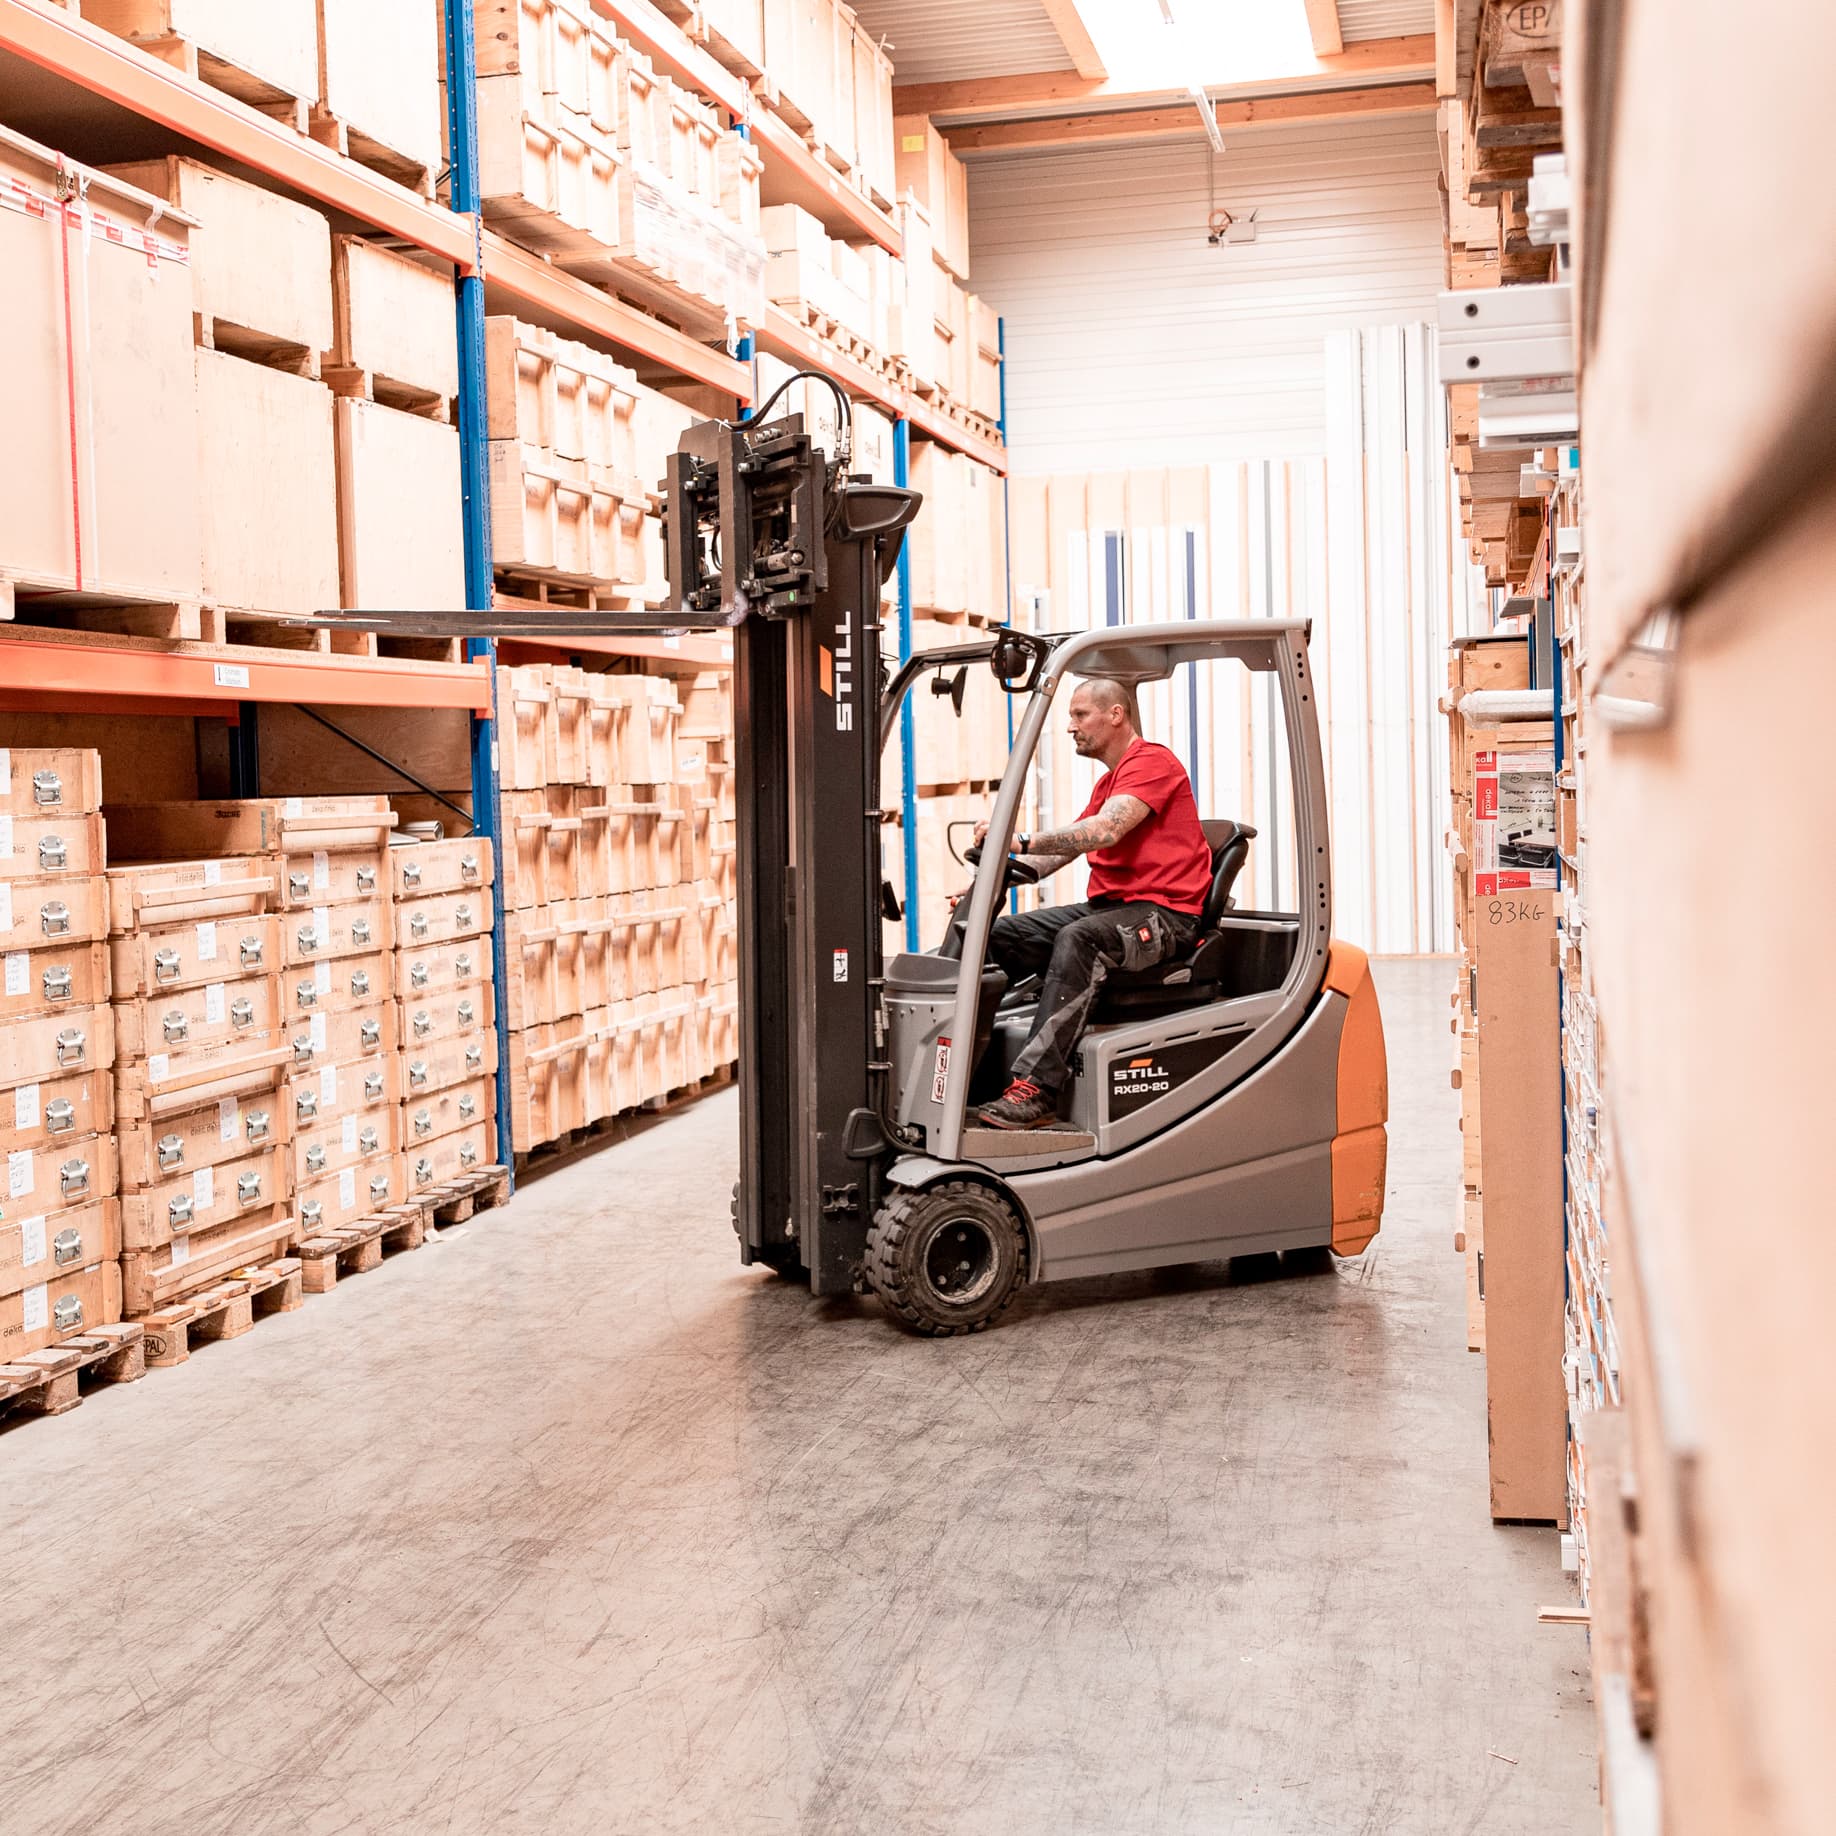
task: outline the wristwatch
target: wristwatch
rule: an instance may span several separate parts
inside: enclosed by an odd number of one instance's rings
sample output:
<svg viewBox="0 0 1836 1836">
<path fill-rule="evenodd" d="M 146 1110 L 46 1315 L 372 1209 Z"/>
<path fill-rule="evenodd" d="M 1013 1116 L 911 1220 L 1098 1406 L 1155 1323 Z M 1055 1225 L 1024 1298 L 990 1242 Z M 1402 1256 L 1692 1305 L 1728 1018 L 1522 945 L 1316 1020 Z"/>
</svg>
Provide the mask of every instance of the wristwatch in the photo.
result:
<svg viewBox="0 0 1836 1836">
<path fill-rule="evenodd" d="M 1022 856 L 1030 853 L 1031 843 L 1031 837 L 1024 832 L 1015 832 L 1013 853 Z"/>
</svg>

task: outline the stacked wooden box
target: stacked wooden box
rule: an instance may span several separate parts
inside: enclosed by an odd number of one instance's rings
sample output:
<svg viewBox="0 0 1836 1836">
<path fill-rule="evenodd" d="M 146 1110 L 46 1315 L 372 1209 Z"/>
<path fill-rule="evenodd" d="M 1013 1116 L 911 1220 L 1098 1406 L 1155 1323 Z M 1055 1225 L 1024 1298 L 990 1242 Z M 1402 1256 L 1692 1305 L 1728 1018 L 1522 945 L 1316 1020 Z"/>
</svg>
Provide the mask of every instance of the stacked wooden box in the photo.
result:
<svg viewBox="0 0 1836 1836">
<path fill-rule="evenodd" d="M 495 1079 L 497 1068 L 492 941 L 494 856 L 488 839 L 467 837 L 398 844 L 389 850 L 388 873 L 395 906 L 395 983 L 401 1066 L 401 1098 L 397 1135 L 405 1156 L 407 1192 L 414 1195 L 497 1162 Z"/>
<path fill-rule="evenodd" d="M 260 6 L 225 6 L 217 0 L 83 0 L 83 16 L 204 81 L 430 197 L 442 153 L 439 83 L 441 48 L 440 14 L 416 0 L 264 0 Z"/>
<path fill-rule="evenodd" d="M 680 319 L 700 336 L 720 337 L 760 322 L 764 250 L 758 236 L 760 158 L 747 142 L 723 130 L 715 108 L 658 72 L 642 54 L 620 40 L 586 0 L 475 0 L 478 29 L 477 107 L 481 187 L 486 213 L 512 237 L 571 271 Z"/>
<path fill-rule="evenodd" d="M 702 1079 L 732 1055 L 712 1056 L 723 1041 L 720 986 L 731 980 L 731 809 L 723 723 L 703 691 L 693 738 L 684 738 L 677 688 L 662 677 L 600 675 L 548 665 L 512 669 L 500 689 L 506 938 L 505 998 L 512 1040 L 509 1067 L 514 1147 L 520 1152 Z"/>
<path fill-rule="evenodd" d="M 796 205 L 778 204 L 763 211 L 761 229 L 767 252 L 765 283 L 768 299 L 844 354 L 876 370 L 886 369 L 892 353 L 891 320 L 895 301 L 903 296 L 903 264 L 875 243 L 850 243 L 830 237 L 821 220 Z"/>
<path fill-rule="evenodd" d="M 458 381 L 450 285 L 436 273 L 354 236 L 335 236 L 319 211 L 191 160 L 169 158 L 109 169 L 113 181 L 132 185 L 190 219 L 191 311 L 195 331 L 198 567 L 189 597 L 198 609 L 162 634 L 219 638 L 241 627 L 258 626 L 260 640 L 331 647 L 331 638 L 270 623 L 276 614 L 311 613 L 331 606 L 459 608 L 464 604 L 458 435 L 450 421 Z M 371 638 L 338 633 L 340 648 L 375 649 Z"/>
<path fill-rule="evenodd" d="M 234 1272 L 281 1256 L 297 1241 L 289 1126 L 282 1081 L 290 1053 L 286 1037 L 278 885 L 271 861 L 232 857 L 117 864 L 108 871 L 110 940 L 116 1034 L 115 1107 L 123 1180 L 122 1274 L 124 1311 L 129 1318 L 155 1317 Z"/>
<path fill-rule="evenodd" d="M 5 1157 L 5 1185 L 0 1187 L 0 1366 L 121 1318 L 121 1217 L 114 1126 L 114 1014 L 110 1007 L 100 761 L 95 752 L 0 750 L 0 948 L 4 962 L 4 993 L 0 995 L 0 1145 Z"/>
<path fill-rule="evenodd" d="M 207 892 L 230 879 L 269 886 L 278 934 L 278 978 L 271 978 L 278 1040 L 261 1055 L 282 1067 L 289 1145 L 278 1154 L 298 1235 L 348 1224 L 406 1196 L 396 1119 L 400 1080 L 393 988 L 393 918 L 385 856 L 393 816 L 385 796 L 240 800 L 110 807 L 110 831 L 122 849 L 139 856 L 180 856 L 188 882 Z"/>
</svg>

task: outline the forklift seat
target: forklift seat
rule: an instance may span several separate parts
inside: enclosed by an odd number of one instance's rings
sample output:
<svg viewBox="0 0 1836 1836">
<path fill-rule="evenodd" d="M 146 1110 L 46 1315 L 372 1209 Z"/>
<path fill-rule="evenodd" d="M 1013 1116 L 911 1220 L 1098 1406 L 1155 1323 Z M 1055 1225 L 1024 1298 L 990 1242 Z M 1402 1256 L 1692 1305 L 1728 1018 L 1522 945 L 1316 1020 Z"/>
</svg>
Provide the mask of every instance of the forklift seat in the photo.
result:
<svg viewBox="0 0 1836 1836">
<path fill-rule="evenodd" d="M 1104 981 L 1096 1018 L 1139 1017 L 1205 1003 L 1221 997 L 1226 943 L 1219 925 L 1232 903 L 1231 893 L 1258 830 L 1230 819 L 1205 819 L 1200 823 L 1212 852 L 1212 876 L 1193 946 L 1160 964 L 1139 971 L 1112 971 Z"/>
</svg>

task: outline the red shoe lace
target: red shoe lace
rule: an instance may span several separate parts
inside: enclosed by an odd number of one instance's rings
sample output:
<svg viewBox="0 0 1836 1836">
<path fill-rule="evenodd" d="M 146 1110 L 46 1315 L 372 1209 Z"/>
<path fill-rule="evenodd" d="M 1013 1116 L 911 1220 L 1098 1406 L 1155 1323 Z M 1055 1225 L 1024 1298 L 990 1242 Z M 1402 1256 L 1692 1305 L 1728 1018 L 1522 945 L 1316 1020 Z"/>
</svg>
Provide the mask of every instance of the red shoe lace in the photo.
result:
<svg viewBox="0 0 1836 1836">
<path fill-rule="evenodd" d="M 1040 1087 L 1030 1081 L 1016 1078 L 1012 1081 L 1004 1094 L 1003 1101 L 1022 1102 L 1036 1098 L 1041 1094 Z"/>
</svg>

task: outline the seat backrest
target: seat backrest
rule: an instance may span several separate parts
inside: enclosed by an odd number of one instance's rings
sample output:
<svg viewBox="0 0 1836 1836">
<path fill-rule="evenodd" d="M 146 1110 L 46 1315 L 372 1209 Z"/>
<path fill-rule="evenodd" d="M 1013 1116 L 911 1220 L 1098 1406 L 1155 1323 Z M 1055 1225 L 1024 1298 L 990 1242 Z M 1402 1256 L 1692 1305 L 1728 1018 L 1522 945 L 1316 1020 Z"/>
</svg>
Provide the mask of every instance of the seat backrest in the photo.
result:
<svg viewBox="0 0 1836 1836">
<path fill-rule="evenodd" d="M 1234 883 L 1247 858 L 1250 842 L 1258 832 L 1255 828 L 1229 819 L 1202 819 L 1201 826 L 1212 852 L 1212 880 L 1199 918 L 1200 936 L 1216 927 L 1227 909 Z"/>
</svg>

